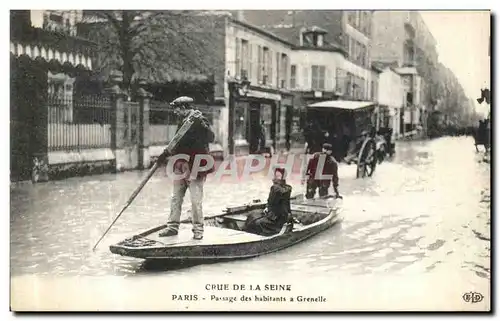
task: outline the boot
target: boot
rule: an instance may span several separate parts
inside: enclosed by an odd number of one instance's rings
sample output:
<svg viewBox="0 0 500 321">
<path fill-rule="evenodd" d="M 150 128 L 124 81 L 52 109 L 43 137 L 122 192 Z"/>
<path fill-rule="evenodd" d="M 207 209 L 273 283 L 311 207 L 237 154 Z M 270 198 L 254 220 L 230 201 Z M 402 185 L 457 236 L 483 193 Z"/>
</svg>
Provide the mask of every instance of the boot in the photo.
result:
<svg viewBox="0 0 500 321">
<path fill-rule="evenodd" d="M 170 229 L 172 228 L 167 228 L 159 234 L 159 237 L 165 237 L 174 236 L 178 235 L 178 230 Z"/>
</svg>

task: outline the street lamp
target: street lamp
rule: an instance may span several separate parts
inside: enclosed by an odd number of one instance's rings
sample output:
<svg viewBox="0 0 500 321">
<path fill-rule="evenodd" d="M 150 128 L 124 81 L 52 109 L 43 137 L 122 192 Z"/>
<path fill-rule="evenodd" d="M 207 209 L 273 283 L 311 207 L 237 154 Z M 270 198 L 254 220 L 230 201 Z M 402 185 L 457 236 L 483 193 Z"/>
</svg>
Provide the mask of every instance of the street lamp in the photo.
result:
<svg viewBox="0 0 500 321">
<path fill-rule="evenodd" d="M 249 91 L 250 84 L 251 82 L 245 77 L 238 83 L 239 87 L 239 92 L 243 93 L 242 94 L 242 96 L 246 97 Z"/>
</svg>

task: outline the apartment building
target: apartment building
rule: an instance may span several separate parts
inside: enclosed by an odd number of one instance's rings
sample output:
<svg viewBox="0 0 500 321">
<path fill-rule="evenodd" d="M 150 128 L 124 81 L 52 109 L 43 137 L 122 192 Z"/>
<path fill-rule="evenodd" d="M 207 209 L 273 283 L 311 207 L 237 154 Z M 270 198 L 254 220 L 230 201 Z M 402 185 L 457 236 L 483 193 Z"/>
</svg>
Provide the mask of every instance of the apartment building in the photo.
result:
<svg viewBox="0 0 500 321">
<path fill-rule="evenodd" d="M 272 34 L 254 26 L 230 17 L 226 17 L 225 38 L 225 66 L 224 97 L 228 107 L 222 114 L 222 121 L 221 128 L 228 134 L 227 149 L 230 153 L 241 154 L 258 152 L 258 142 L 261 126 L 265 127 L 266 145 L 274 150 L 284 148 L 291 131 L 291 115 L 293 103 L 293 94 L 288 90 L 290 80 L 292 44 Z"/>
<path fill-rule="evenodd" d="M 344 99 L 369 100 L 372 96 L 373 87 L 371 61 L 370 57 L 371 35 L 373 31 L 372 11 L 306 10 L 241 10 L 236 13 L 238 18 L 258 26 L 288 41 L 294 45 L 294 51 L 292 61 L 292 77 L 291 90 L 302 92 L 307 99 Z"/>
<path fill-rule="evenodd" d="M 415 11 L 375 11 L 373 16 L 374 30 L 372 37 L 372 60 L 379 62 L 392 65 L 402 78 L 404 90 L 403 112 L 401 114 L 401 131 L 404 136 L 408 133 L 413 134 L 420 129 L 425 128 L 427 112 L 433 108 L 433 102 L 424 100 L 425 92 L 431 89 L 426 86 L 426 79 L 422 77 L 426 70 L 437 64 L 438 58 L 436 47 L 436 41 L 428 29 L 419 12 Z"/>
</svg>

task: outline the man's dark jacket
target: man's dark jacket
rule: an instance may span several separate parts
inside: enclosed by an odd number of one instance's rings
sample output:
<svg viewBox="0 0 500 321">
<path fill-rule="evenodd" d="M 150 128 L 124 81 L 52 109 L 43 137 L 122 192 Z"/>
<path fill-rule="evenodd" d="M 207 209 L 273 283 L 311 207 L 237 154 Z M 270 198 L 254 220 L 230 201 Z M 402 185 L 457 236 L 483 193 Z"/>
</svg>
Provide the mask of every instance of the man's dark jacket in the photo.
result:
<svg viewBox="0 0 500 321">
<path fill-rule="evenodd" d="M 209 121 L 204 116 L 195 121 L 187 133 L 185 134 L 172 154 L 174 155 L 185 154 L 189 156 L 189 168 L 191 172 L 193 164 L 196 155 L 209 155 L 209 144 L 214 141 L 215 136 L 210 127 Z M 183 124 L 189 117 L 185 117 L 178 123 L 177 132 L 181 128 Z M 212 167 L 205 171 L 199 172 L 199 174 L 206 174 L 214 171 L 213 165 Z M 204 166 L 207 164 L 206 160 L 202 160 L 200 165 Z M 182 160 L 178 160 L 174 166 L 179 162 L 183 162 Z"/>
</svg>

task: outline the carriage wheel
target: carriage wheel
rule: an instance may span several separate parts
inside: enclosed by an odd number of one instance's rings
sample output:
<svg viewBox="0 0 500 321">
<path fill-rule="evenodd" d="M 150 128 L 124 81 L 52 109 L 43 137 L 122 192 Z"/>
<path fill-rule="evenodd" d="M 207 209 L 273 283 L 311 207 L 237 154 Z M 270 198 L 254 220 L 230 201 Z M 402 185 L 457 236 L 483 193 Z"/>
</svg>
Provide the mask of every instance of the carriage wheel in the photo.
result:
<svg viewBox="0 0 500 321">
<path fill-rule="evenodd" d="M 363 143 L 358 155 L 357 168 L 357 178 L 371 177 L 374 173 L 377 162 L 376 151 L 376 146 L 375 141 L 371 138 L 367 138 Z"/>
</svg>

